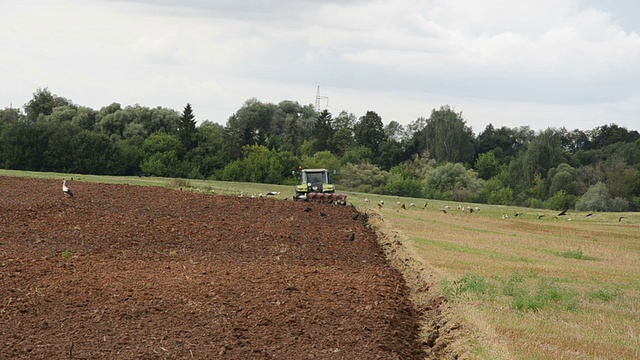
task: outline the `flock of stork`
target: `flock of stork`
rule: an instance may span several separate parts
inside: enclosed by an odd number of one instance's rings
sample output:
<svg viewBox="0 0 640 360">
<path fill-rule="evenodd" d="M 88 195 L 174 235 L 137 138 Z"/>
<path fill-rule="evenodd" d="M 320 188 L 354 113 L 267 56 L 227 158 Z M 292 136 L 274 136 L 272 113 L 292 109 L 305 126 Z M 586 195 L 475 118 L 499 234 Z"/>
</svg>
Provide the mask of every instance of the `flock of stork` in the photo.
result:
<svg viewBox="0 0 640 360">
<path fill-rule="evenodd" d="M 478 212 L 482 209 L 477 206 L 468 206 L 458 205 L 456 208 L 462 212 L 466 212 L 471 213 Z M 565 217 L 567 221 L 572 221 L 572 217 L 568 216 L 568 209 L 566 209 L 553 216 L 554 219 L 557 219 Z M 439 211 L 446 214 L 451 211 L 451 207 L 447 205 Z M 525 213 L 513 210 L 514 214 L 511 216 L 516 217 L 522 217 Z M 380 200 L 377 204 L 378 209 L 382 209 L 385 204 L 384 200 Z M 543 214 L 536 214 L 536 219 L 540 220 L 549 215 Z M 405 204 L 399 201 L 397 203 L 399 209 L 406 209 Z M 510 218 L 509 214 L 503 212 L 502 219 L 507 220 Z M 595 214 L 591 212 L 583 216 L 586 218 L 591 218 Z M 618 222 L 621 222 L 626 218 L 623 216 L 618 217 Z M 368 198 L 364 198 L 365 203 L 369 203 L 372 201 Z M 410 203 L 408 207 L 416 207 L 416 203 Z M 422 208 L 426 209 L 428 205 L 428 200 Z"/>
<path fill-rule="evenodd" d="M 271 191 L 270 192 L 250 195 L 251 198 L 264 198 L 268 196 L 280 196 L 280 191 Z M 74 196 L 72 190 L 69 188 L 65 179 L 63 179 L 62 190 L 66 197 L 71 198 Z M 481 210 L 478 206 L 473 207 L 469 206 L 458 205 L 457 209 L 466 212 L 472 213 L 475 211 L 477 212 Z M 556 219 L 560 217 L 568 216 L 567 209 L 565 209 L 553 217 Z M 405 204 L 397 200 L 398 207 L 402 209 L 406 209 Z M 450 206 L 447 205 L 439 212 L 448 213 L 447 210 L 450 210 Z M 525 213 L 514 211 L 514 217 L 520 217 Z M 381 209 L 385 204 L 384 200 L 380 200 L 377 205 Z M 501 215 L 503 220 L 509 220 L 509 215 L 505 213 Z M 536 217 L 539 220 L 546 216 L 545 214 L 537 214 Z M 592 217 L 595 213 L 589 213 L 584 216 L 588 218 Z M 625 217 L 620 215 L 617 222 L 621 222 Z M 409 205 L 410 208 L 415 208 L 416 204 L 412 202 Z M 245 197 L 244 190 L 237 197 Z M 428 205 L 428 201 L 426 201 L 422 208 L 426 209 Z M 365 203 L 370 203 L 370 199 L 365 197 Z M 571 221 L 572 217 L 567 217 L 567 221 Z M 199 187 L 197 192 L 200 192 Z"/>
</svg>

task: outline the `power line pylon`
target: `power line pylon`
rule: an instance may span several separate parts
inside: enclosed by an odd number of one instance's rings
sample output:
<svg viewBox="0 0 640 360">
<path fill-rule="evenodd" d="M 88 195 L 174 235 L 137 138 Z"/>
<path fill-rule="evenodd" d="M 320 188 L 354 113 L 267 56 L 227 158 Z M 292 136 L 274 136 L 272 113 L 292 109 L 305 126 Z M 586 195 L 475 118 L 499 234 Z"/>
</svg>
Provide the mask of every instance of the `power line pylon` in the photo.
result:
<svg viewBox="0 0 640 360">
<path fill-rule="evenodd" d="M 321 109 L 321 104 L 320 106 L 321 100 L 327 99 L 325 108 L 328 107 L 328 97 L 326 96 L 321 96 L 320 93 L 320 86 L 318 86 L 317 89 L 315 106 L 317 114 L 318 113 L 320 113 Z"/>
</svg>

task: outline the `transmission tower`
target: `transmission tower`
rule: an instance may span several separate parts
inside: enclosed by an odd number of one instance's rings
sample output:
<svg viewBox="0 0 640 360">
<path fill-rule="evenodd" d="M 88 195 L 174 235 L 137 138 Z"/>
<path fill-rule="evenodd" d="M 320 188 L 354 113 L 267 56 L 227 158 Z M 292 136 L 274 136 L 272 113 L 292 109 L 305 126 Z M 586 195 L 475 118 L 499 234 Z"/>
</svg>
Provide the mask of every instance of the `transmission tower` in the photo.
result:
<svg viewBox="0 0 640 360">
<path fill-rule="evenodd" d="M 326 104 L 325 108 L 328 107 L 328 97 L 326 96 L 321 96 L 320 93 L 320 86 L 318 86 L 317 89 L 315 106 L 317 114 L 318 113 L 320 113 L 321 109 L 320 110 L 321 104 L 320 106 L 321 100 L 326 100 Z"/>
</svg>

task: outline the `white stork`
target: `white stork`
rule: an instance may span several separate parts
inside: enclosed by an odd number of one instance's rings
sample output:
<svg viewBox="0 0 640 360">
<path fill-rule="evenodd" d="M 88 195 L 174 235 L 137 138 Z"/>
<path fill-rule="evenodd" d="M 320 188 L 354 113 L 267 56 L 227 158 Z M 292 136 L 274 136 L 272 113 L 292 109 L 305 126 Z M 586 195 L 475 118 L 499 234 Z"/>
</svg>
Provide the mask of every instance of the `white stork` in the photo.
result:
<svg viewBox="0 0 640 360">
<path fill-rule="evenodd" d="M 62 190 L 62 191 L 70 197 L 73 197 L 73 194 L 71 190 L 67 187 L 66 180 L 63 179 Z"/>
</svg>

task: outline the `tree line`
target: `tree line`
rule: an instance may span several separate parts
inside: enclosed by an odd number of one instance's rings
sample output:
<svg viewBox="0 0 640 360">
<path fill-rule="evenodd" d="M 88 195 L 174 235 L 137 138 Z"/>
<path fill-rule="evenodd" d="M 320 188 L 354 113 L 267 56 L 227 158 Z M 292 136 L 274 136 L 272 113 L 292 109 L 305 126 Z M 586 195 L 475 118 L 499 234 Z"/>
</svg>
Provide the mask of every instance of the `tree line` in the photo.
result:
<svg viewBox="0 0 640 360">
<path fill-rule="evenodd" d="M 124 106 L 114 102 L 97 110 L 75 104 L 70 100 L 51 93 L 47 88 L 35 90 L 32 99 L 21 108 L 0 109 L 0 167 L 8 169 L 108 175 L 139 175 L 284 184 L 294 184 L 299 180 L 291 173 L 299 167 L 336 169 L 335 180 L 343 189 L 371 193 L 482 203 L 527 206 L 540 208 L 600 211 L 634 211 L 640 209 L 640 133 L 611 123 L 588 130 L 553 128 L 535 131 L 528 126 L 495 128 L 491 123 L 476 137 L 461 113 L 446 105 L 432 110 L 429 117 L 421 117 L 405 125 L 392 121 L 386 124 L 374 110 L 358 117 L 344 110 L 335 116 L 326 110 L 316 111 L 313 106 L 287 100 L 276 104 L 249 99 L 222 125 L 208 121 L 197 122 L 193 108 L 189 103 L 180 111 L 162 107 Z"/>
</svg>

